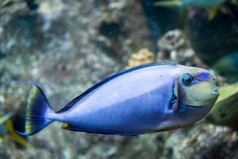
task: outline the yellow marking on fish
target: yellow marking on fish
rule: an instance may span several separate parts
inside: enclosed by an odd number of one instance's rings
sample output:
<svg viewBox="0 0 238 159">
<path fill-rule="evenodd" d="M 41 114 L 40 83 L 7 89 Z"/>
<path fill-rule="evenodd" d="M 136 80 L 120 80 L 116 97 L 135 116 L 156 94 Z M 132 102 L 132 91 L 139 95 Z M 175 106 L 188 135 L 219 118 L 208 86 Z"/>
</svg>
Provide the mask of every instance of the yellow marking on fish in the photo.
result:
<svg viewBox="0 0 238 159">
<path fill-rule="evenodd" d="M 63 129 L 67 129 L 69 126 L 69 124 L 67 123 L 62 123 L 64 124 L 60 127 Z"/>
<path fill-rule="evenodd" d="M 156 2 L 155 1 L 154 6 L 169 6 L 176 5 L 182 2 L 181 0 L 172 0 L 170 1 L 164 1 Z"/>
</svg>

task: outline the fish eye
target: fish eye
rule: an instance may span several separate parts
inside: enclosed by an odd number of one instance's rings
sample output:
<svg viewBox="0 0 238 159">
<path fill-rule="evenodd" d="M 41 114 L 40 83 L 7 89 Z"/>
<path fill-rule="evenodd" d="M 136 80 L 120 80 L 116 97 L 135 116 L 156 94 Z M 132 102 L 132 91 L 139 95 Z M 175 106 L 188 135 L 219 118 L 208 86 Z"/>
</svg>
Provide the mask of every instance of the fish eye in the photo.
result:
<svg viewBox="0 0 238 159">
<path fill-rule="evenodd" d="M 183 84 L 187 85 L 191 83 L 193 80 L 193 75 L 189 73 L 184 73 L 181 78 L 181 80 L 183 83 Z"/>
</svg>

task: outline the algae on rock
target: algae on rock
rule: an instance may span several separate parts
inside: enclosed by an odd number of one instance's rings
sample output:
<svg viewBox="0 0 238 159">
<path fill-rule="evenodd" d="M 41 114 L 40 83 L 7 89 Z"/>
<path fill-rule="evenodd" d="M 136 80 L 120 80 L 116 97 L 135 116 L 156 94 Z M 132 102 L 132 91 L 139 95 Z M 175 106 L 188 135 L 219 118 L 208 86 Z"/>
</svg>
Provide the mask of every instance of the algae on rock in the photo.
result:
<svg viewBox="0 0 238 159">
<path fill-rule="evenodd" d="M 211 111 L 201 122 L 205 122 L 215 124 L 217 125 L 228 126 L 232 128 L 237 130 L 238 128 L 238 99 L 238 83 L 236 83 L 234 84 L 228 85 L 220 87 L 219 91 L 220 93 L 220 95 L 217 101 L 213 107 Z"/>
</svg>

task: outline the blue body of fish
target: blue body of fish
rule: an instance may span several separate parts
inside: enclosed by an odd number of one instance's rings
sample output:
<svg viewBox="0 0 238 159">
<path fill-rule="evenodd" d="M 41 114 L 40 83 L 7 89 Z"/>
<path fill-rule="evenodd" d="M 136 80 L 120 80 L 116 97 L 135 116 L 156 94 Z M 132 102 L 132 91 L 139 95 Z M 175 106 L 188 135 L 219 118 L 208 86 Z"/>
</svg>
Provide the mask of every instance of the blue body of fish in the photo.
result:
<svg viewBox="0 0 238 159">
<path fill-rule="evenodd" d="M 29 98 L 25 133 L 20 133 L 23 135 L 30 135 L 35 134 L 53 121 L 59 121 L 64 123 L 62 128 L 70 130 L 109 134 L 130 135 L 135 135 L 178 128 L 194 123 L 206 115 L 212 107 L 218 96 L 217 87 L 215 86 L 216 78 L 213 74 L 203 69 L 172 64 L 149 64 L 151 65 L 142 66 L 132 69 L 123 72 L 112 76 L 95 85 L 67 104 L 63 109 L 56 113 L 49 105 L 45 96 L 40 88 L 36 84 L 23 82 L 22 83 L 30 84 L 34 85 Z M 197 97 L 194 86 L 199 86 L 200 82 L 209 85 L 208 97 L 202 101 L 202 96 Z M 192 96 L 187 95 L 189 92 Z M 185 84 L 180 81 L 185 81 Z M 197 100 L 196 98 L 201 98 Z"/>
</svg>

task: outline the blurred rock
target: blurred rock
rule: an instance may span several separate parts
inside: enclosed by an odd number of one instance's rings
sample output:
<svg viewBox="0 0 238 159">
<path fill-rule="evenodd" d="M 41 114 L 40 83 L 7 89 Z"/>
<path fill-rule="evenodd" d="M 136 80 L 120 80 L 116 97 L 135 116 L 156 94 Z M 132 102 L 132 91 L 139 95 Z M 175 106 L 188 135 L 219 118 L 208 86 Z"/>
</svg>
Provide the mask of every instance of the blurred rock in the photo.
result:
<svg viewBox="0 0 238 159">
<path fill-rule="evenodd" d="M 222 4 L 218 6 L 218 10 L 213 20 L 209 20 L 209 14 L 211 13 L 211 9 L 207 9 L 210 7 L 203 6 L 196 3 L 198 1 L 189 0 L 182 6 L 159 6 L 153 5 L 158 2 L 163 0 L 141 0 L 147 16 L 147 20 L 150 27 L 151 36 L 153 37 L 154 41 L 158 41 L 163 35 L 169 31 L 177 29 L 183 30 L 190 42 L 193 49 L 199 57 L 204 63 L 210 67 L 219 59 L 229 53 L 234 52 L 238 50 L 238 3 L 236 3 L 232 0 L 224 0 Z M 216 4 L 222 1 L 216 1 L 211 4 Z M 205 3 L 210 1 L 201 1 L 201 3 Z M 173 2 L 179 2 L 178 0 Z"/>
<path fill-rule="evenodd" d="M 228 54 L 229 53 L 234 52 L 238 50 L 238 31 L 237 33 L 238 25 L 238 3 L 235 4 L 230 1 L 227 1 L 221 5 L 216 15 L 212 21 L 208 20 L 207 12 L 202 8 L 190 7 L 188 11 L 186 22 L 184 29 L 184 31 L 189 39 L 193 48 L 200 57 L 207 65 L 211 66 L 220 58 Z"/>
<path fill-rule="evenodd" d="M 233 52 L 235 53 L 227 54 L 229 55 L 223 57 L 216 61 L 212 68 L 213 69 L 220 75 L 226 78 L 226 81 L 231 82 L 236 82 L 238 79 L 238 52 Z"/>
<path fill-rule="evenodd" d="M 238 100 L 237 102 L 238 96 L 238 83 L 233 84 L 227 85 L 226 85 L 219 88 L 220 95 L 213 108 L 209 113 L 201 122 L 211 123 L 214 124 L 218 125 L 227 126 L 235 130 L 238 130 L 238 124 L 237 126 L 238 118 Z"/>
<path fill-rule="evenodd" d="M 158 56 L 157 61 L 160 62 L 169 62 L 181 64 L 191 66 L 195 66 L 203 68 L 208 68 L 200 59 L 195 53 L 191 46 L 189 41 L 186 36 L 182 31 L 178 30 L 174 30 L 166 33 L 158 42 L 158 48 L 161 50 L 158 52 Z"/>
<path fill-rule="evenodd" d="M 177 130 L 169 136 L 165 145 L 164 145 L 166 149 L 171 149 L 172 153 L 170 154 L 170 158 L 177 159 L 197 159 L 222 158 L 224 159 L 237 158 L 238 149 L 237 148 L 237 143 L 238 139 L 237 132 L 231 131 L 230 129 L 223 127 L 218 127 L 213 125 L 205 124 L 201 124 L 193 127 L 194 128 L 183 129 Z"/>
</svg>

